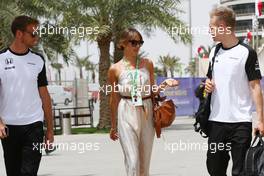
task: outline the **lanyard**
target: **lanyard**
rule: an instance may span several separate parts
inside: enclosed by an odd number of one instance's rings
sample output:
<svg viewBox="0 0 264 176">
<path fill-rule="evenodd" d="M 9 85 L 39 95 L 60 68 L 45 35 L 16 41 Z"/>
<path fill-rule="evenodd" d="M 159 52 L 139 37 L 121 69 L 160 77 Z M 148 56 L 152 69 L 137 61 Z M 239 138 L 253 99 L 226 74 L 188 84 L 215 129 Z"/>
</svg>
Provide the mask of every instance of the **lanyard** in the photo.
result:
<svg viewBox="0 0 264 176">
<path fill-rule="evenodd" d="M 137 92 L 137 81 L 136 81 L 139 75 L 139 60 L 141 59 L 137 58 L 136 59 L 136 67 L 135 72 L 133 77 L 133 73 L 131 69 L 128 64 L 128 61 L 126 61 L 127 62 L 126 67 L 130 72 L 129 75 L 130 73 L 130 78 L 132 78 L 132 85 L 131 96 L 132 102 L 135 107 L 138 106 L 143 106 L 144 108 L 141 95 L 141 92 Z M 124 62 L 125 60 L 125 59 L 124 57 Z"/>
<path fill-rule="evenodd" d="M 132 70 L 129 66 L 129 65 L 128 61 L 124 58 L 124 62 L 126 63 L 126 68 L 131 72 L 129 73 L 131 80 L 132 78 L 132 84 L 133 88 L 132 91 L 135 92 L 136 92 L 135 90 L 137 87 L 137 82 L 136 82 L 139 72 L 138 74 L 139 66 L 139 58 L 136 59 L 136 67 L 134 76 L 132 73 Z"/>
</svg>

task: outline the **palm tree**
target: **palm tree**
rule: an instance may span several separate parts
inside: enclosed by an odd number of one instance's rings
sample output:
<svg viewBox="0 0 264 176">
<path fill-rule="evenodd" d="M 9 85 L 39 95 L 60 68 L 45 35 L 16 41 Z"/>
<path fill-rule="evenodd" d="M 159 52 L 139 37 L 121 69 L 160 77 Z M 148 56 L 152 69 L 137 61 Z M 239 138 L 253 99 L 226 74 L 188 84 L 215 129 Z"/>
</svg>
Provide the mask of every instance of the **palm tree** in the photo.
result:
<svg viewBox="0 0 264 176">
<path fill-rule="evenodd" d="M 89 59 L 90 55 L 89 55 L 85 57 L 81 57 L 83 58 L 79 57 L 76 53 L 75 56 L 75 63 L 76 67 L 80 68 L 79 69 L 80 79 L 83 79 L 83 69 L 87 67 L 87 66 L 90 62 Z"/>
<path fill-rule="evenodd" d="M 159 56 L 159 58 L 158 62 L 162 67 L 163 75 L 166 77 L 168 77 L 168 70 L 166 62 L 166 56 Z"/>
<path fill-rule="evenodd" d="M 160 56 L 159 59 L 159 64 L 161 64 L 163 68 L 164 75 L 167 77 L 167 73 L 169 69 L 171 77 L 175 77 L 174 76 L 175 71 L 177 73 L 181 76 L 182 76 L 182 68 L 183 64 L 181 63 L 180 62 L 180 58 L 175 56 L 171 57 L 169 54 L 165 56 Z"/>
<path fill-rule="evenodd" d="M 95 75 L 96 77 L 95 72 L 99 71 L 98 70 L 98 64 L 96 64 L 90 61 L 88 61 L 85 67 L 85 68 L 87 71 L 91 71 L 92 75 L 92 82 L 95 83 Z"/>
<path fill-rule="evenodd" d="M 178 57 L 173 56 L 171 59 L 174 60 L 173 64 L 171 66 L 171 73 L 175 73 L 173 72 L 177 73 L 180 77 L 182 77 L 183 71 L 183 63 L 180 62 L 181 59 Z M 174 77 L 174 74 L 172 74 L 172 77 Z"/>
<path fill-rule="evenodd" d="M 195 57 L 193 58 L 189 61 L 189 62 L 188 66 L 184 69 L 186 74 L 191 74 L 189 75 L 193 77 L 196 76 L 196 60 L 199 60 L 197 59 L 199 58 Z"/>
<path fill-rule="evenodd" d="M 159 28 L 165 31 L 171 36 L 174 41 L 178 41 L 179 39 L 185 43 L 190 42 L 191 36 L 187 34 L 183 34 L 179 33 L 174 35 L 170 29 L 171 26 L 177 27 L 181 27 L 186 28 L 185 24 L 181 21 L 179 19 L 176 14 L 183 11 L 178 9 L 179 0 L 165 0 L 155 1 L 149 0 L 141 1 L 127 0 L 123 1 L 117 0 L 118 5 L 116 6 L 117 8 L 113 16 L 113 24 L 112 28 L 114 47 L 114 58 L 117 63 L 122 57 L 123 53 L 118 49 L 117 45 L 120 38 L 121 32 L 126 28 L 130 26 L 135 26 L 139 25 L 149 36 L 153 29 Z M 131 7 L 129 8 L 123 8 L 125 7 Z"/>
<path fill-rule="evenodd" d="M 178 19 L 178 12 L 182 12 L 178 8 L 179 0 L 162 0 L 158 1 L 148 0 L 139 1 L 131 0 L 112 0 L 110 4 L 108 0 L 79 0 L 71 1 L 59 0 L 55 2 L 51 0 L 42 1 L 40 0 L 28 0 L 24 1 L 20 0 L 9 2 L 7 0 L 3 0 L 0 9 L 4 9 L 6 5 L 12 9 L 17 6 L 21 13 L 27 14 L 34 17 L 45 19 L 45 23 L 50 23 L 56 26 L 58 25 L 75 27 L 82 26 L 89 26 L 97 30 L 93 33 L 80 38 L 76 35 L 47 36 L 43 36 L 43 42 L 41 42 L 46 53 L 49 59 L 53 60 L 57 53 L 64 56 L 63 57 L 67 62 L 71 58 L 72 44 L 78 42 L 82 39 L 89 39 L 97 42 L 100 51 L 99 68 L 99 82 L 101 86 L 107 84 L 107 72 L 110 66 L 110 43 L 114 41 L 114 59 L 116 63 L 122 56 L 118 56 L 118 51 L 116 45 L 119 39 L 120 33 L 122 30 L 130 26 L 139 26 L 150 35 L 153 29 L 160 28 L 167 32 L 176 41 L 180 40 L 185 43 L 191 40 L 190 34 L 174 34 L 168 30 L 171 27 L 185 27 L 184 23 Z M 108 102 L 108 98 L 105 94 L 101 92 L 100 115 L 100 120 L 98 128 L 110 127 L 110 110 Z M 6 45 L 6 41 L 9 41 L 12 36 L 5 40 L 6 34 L 3 29 L 1 29 L 0 38 L 0 44 L 3 43 Z M 58 41 L 63 42 L 58 44 Z M 10 29 L 6 27 L 5 29 Z"/>
<path fill-rule="evenodd" d="M 183 34 L 179 33 L 175 35 L 167 30 L 169 28 L 173 26 L 176 27 L 185 27 L 185 24 L 177 17 L 176 13 L 180 12 L 178 8 L 179 0 L 161 0 L 157 1 L 149 0 L 140 1 L 130 0 L 112 0 L 110 4 L 108 0 L 77 0 L 69 2 L 69 3 L 64 12 L 64 20 L 66 24 L 70 24 L 70 26 L 89 26 L 98 27 L 98 32 L 86 37 L 94 40 L 97 42 L 100 53 L 99 64 L 99 84 L 102 86 L 107 84 L 107 72 L 110 66 L 110 43 L 114 41 L 114 58 L 115 62 L 122 58 L 119 53 L 116 46 L 120 36 L 120 32 L 124 29 L 130 26 L 135 26 L 139 25 L 142 29 L 150 34 L 153 29 L 160 28 L 167 32 L 175 41 L 180 40 L 186 43 L 191 40 L 191 36 L 188 34 Z M 100 96 L 101 100 L 100 105 L 100 118 L 98 128 L 106 128 L 110 127 L 110 110 L 108 97 L 101 91 Z"/>
<path fill-rule="evenodd" d="M 86 71 L 91 71 L 92 75 L 92 80 L 94 84 L 95 82 L 95 72 L 98 70 L 97 67 L 99 65 L 92 62 L 89 60 L 90 56 L 91 55 L 89 55 L 85 57 L 79 57 L 76 53 L 75 55 L 75 60 L 74 58 L 75 63 L 74 63 L 76 67 L 78 67 L 79 68 L 80 78 L 83 79 L 83 69 L 88 70 Z"/>
<path fill-rule="evenodd" d="M 159 69 L 158 67 L 154 67 L 154 75 L 156 79 L 158 76 L 164 76 L 164 74 L 163 70 Z"/>
<path fill-rule="evenodd" d="M 61 15 L 65 5 L 65 0 L 59 0 L 55 2 L 51 0 L 41 1 L 43 0 L 19 0 L 15 1 L 1 0 L 0 3 L 0 24 L 1 28 L 0 35 L 0 49 L 8 46 L 12 40 L 13 36 L 11 33 L 10 28 L 11 23 L 16 16 L 23 14 L 28 15 L 35 18 L 41 18 L 44 22 L 44 26 L 51 22 L 55 22 L 55 25 L 58 25 L 57 17 Z M 41 37 L 40 44 L 34 50 L 40 51 L 40 47 L 42 44 L 43 51 L 48 57 L 49 60 L 54 60 L 54 58 L 57 54 L 61 54 L 66 62 L 68 61 L 71 53 L 70 41 L 65 36 L 61 34 L 57 34 L 51 35 L 46 34 Z"/>
<path fill-rule="evenodd" d="M 59 81 L 59 85 L 62 85 L 61 72 L 62 67 L 63 69 L 63 65 L 60 63 L 51 63 L 51 66 L 55 69 L 57 70 L 59 76 L 59 80 L 57 81 Z"/>
<path fill-rule="evenodd" d="M 0 50 L 8 46 L 12 40 L 13 36 L 10 30 L 10 25 L 14 18 L 16 16 L 21 13 L 21 12 L 17 5 L 11 1 L 7 0 L 1 0 L 0 3 L 0 24 L 1 28 L 0 33 Z"/>
</svg>

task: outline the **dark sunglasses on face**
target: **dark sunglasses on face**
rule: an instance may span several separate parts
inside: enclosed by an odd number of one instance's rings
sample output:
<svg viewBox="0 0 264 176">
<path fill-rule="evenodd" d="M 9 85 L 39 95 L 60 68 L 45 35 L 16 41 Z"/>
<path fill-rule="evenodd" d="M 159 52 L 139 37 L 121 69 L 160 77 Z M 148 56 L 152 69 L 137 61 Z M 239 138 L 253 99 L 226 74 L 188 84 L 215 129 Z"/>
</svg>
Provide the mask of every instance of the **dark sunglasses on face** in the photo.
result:
<svg viewBox="0 0 264 176">
<path fill-rule="evenodd" d="M 144 41 L 140 40 L 141 41 L 135 40 L 129 40 L 129 41 L 133 47 L 141 46 L 140 47 L 144 44 Z"/>
<path fill-rule="evenodd" d="M 38 36 L 38 33 L 36 32 L 22 31 L 25 32 L 31 35 L 32 38 L 34 38 Z"/>
</svg>

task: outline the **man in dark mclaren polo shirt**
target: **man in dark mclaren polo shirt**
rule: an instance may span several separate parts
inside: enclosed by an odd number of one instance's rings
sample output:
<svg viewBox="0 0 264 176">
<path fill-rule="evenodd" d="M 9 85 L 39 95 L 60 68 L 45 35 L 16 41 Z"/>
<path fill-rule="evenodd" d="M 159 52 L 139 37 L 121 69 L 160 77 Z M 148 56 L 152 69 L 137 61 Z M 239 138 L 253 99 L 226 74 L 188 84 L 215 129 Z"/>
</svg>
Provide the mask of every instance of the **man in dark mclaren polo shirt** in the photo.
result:
<svg viewBox="0 0 264 176">
<path fill-rule="evenodd" d="M 41 152 L 39 147 L 37 150 L 35 146 L 42 146 L 44 134 L 43 127 L 43 122 L 45 117 L 47 129 L 45 136 L 45 143 L 48 144 L 53 143 L 54 139 L 53 130 L 52 109 L 50 96 L 47 90 L 47 80 L 44 60 L 41 55 L 30 50 L 30 49 L 38 43 L 38 37 L 34 31 L 40 23 L 36 20 L 26 16 L 17 16 L 12 23 L 11 29 L 14 36 L 14 40 L 10 46 L 10 47 L 0 52 L 0 136 L 2 143 L 7 176 L 37 176 L 37 174 L 41 158 Z"/>
</svg>

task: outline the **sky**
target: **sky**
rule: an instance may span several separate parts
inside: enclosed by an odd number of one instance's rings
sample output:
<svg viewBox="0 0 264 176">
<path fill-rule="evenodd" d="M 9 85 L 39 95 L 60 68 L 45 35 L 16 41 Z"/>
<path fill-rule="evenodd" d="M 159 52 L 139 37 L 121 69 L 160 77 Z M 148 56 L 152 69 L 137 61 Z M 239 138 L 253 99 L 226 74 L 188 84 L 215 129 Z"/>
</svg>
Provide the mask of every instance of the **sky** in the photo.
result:
<svg viewBox="0 0 264 176">
<path fill-rule="evenodd" d="M 208 46 L 212 46 L 213 42 L 210 35 L 208 34 L 207 30 L 209 22 L 209 13 L 213 6 L 219 4 L 219 0 L 182 0 L 179 8 L 186 12 L 180 15 L 180 19 L 189 25 L 189 1 L 191 1 L 192 13 L 191 17 L 192 19 L 192 28 L 198 28 L 202 30 L 201 34 L 193 33 L 193 41 L 192 54 L 194 57 L 196 53 L 197 55 L 197 50 L 200 45 Z M 157 63 L 159 56 L 170 54 L 172 56 L 176 56 L 181 58 L 181 62 L 185 64 L 184 67 L 186 67 L 190 59 L 190 45 L 185 45 L 182 43 L 176 43 L 163 31 L 158 29 L 152 33 L 150 37 L 148 37 L 143 32 L 143 38 L 145 42 L 141 49 L 143 51 L 148 55 L 146 56 L 154 62 L 155 66 L 159 66 Z M 99 59 L 99 51 L 96 43 L 88 42 L 81 42 L 81 44 L 74 47 L 75 51 L 77 52 L 80 57 L 84 57 L 91 54 L 90 60 L 95 63 L 98 63 Z M 69 80 L 75 79 L 73 73 L 75 69 L 70 66 L 66 71 L 68 72 L 62 71 L 62 78 Z M 113 47 L 110 48 L 113 49 Z"/>
</svg>

